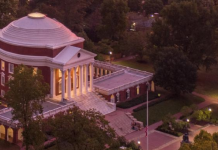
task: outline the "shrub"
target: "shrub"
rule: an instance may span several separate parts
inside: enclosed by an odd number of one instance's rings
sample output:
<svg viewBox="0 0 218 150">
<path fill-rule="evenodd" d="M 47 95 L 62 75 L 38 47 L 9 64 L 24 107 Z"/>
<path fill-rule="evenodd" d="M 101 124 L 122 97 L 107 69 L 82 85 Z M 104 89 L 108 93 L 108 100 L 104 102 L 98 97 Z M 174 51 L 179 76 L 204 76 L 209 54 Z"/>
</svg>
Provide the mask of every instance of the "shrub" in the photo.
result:
<svg viewBox="0 0 218 150">
<path fill-rule="evenodd" d="M 131 100 L 117 104 L 117 107 L 127 109 L 125 108 L 129 108 L 135 106 L 144 102 L 146 102 L 147 98 L 146 100 L 146 94 L 144 95 L 142 95 Z M 153 92 L 149 92 L 149 99 L 148 97 L 149 101 L 154 99 L 157 98 L 157 93 Z"/>
<path fill-rule="evenodd" d="M 173 95 L 169 95 L 164 97 L 157 99 L 159 100 L 149 102 L 148 106 L 150 107 L 157 104 L 167 100 L 171 98 L 172 96 Z M 139 111 L 143 109 L 146 109 L 147 108 L 147 104 L 145 104 L 143 105 L 138 107 L 134 109 L 133 108 L 133 112 L 135 112 Z"/>
</svg>

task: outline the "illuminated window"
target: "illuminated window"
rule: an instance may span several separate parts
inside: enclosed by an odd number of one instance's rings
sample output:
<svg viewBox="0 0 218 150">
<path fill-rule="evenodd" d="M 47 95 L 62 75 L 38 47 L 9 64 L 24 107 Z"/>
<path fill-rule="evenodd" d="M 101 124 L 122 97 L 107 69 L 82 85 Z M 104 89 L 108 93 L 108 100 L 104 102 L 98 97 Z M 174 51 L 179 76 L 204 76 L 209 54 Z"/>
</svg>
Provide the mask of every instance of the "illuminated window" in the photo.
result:
<svg viewBox="0 0 218 150">
<path fill-rule="evenodd" d="M 5 71 L 5 62 L 3 61 L 1 61 L 1 70 Z"/>
<path fill-rule="evenodd" d="M 37 67 L 33 67 L 33 75 L 36 75 L 38 70 L 38 68 Z"/>
<path fill-rule="evenodd" d="M 62 77 L 62 73 L 60 69 L 58 71 L 59 77 Z"/>
<path fill-rule="evenodd" d="M 59 82 L 59 93 L 62 93 L 62 79 L 60 79 Z"/>
<path fill-rule="evenodd" d="M 140 86 L 138 84 L 137 89 L 137 95 L 141 94 L 140 93 Z"/>
<path fill-rule="evenodd" d="M 9 63 L 9 73 L 14 73 L 14 64 Z"/>
<path fill-rule="evenodd" d="M 4 97 L 5 93 L 5 91 L 3 90 L 1 90 L 1 96 Z"/>
<path fill-rule="evenodd" d="M 3 85 L 4 87 L 5 83 L 5 74 L 3 73 L 1 73 L 1 85 Z"/>
</svg>

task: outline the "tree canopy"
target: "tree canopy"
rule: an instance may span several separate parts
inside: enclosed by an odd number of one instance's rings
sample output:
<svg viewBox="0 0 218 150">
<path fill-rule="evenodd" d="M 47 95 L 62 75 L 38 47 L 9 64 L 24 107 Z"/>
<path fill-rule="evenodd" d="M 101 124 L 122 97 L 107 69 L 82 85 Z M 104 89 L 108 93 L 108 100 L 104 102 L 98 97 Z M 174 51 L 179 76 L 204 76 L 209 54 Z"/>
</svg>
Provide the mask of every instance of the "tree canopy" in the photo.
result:
<svg viewBox="0 0 218 150">
<path fill-rule="evenodd" d="M 101 28 L 99 32 L 102 38 L 115 39 L 119 38 L 124 32 L 126 30 L 127 24 L 127 20 L 126 15 L 129 9 L 128 10 L 127 1 L 125 0 L 104 0 L 102 4 L 101 9 L 102 23 Z"/>
<path fill-rule="evenodd" d="M 163 4 L 162 0 L 145 0 L 145 2 L 143 6 L 144 9 L 147 15 L 155 13 L 159 13 L 163 8 Z"/>
<path fill-rule="evenodd" d="M 36 135 L 40 135 L 42 134 L 39 129 L 40 129 L 39 125 L 41 118 L 40 116 L 34 118 L 34 116 L 41 114 L 43 110 L 42 105 L 45 99 L 45 97 L 48 91 L 48 84 L 43 81 L 43 77 L 40 71 L 34 72 L 33 68 L 22 65 L 18 65 L 15 69 L 11 79 L 8 83 L 9 88 L 5 96 L 8 102 L 8 106 L 12 108 L 13 108 L 12 113 L 13 120 L 18 120 L 21 124 L 24 129 L 23 134 L 24 141 L 23 142 L 27 150 L 29 147 L 29 145 L 39 145 L 39 143 L 35 143 L 36 141 L 40 139 L 34 139 L 38 136 L 35 137 L 31 137 L 35 134 L 33 133 L 39 133 Z"/>
<path fill-rule="evenodd" d="M 113 129 L 108 125 L 108 121 L 105 120 L 103 115 L 101 113 L 97 112 L 94 110 L 88 110 L 86 111 L 82 110 L 75 106 L 75 107 L 70 109 L 65 112 L 67 113 L 60 113 L 55 115 L 54 118 L 49 118 L 44 122 L 45 126 L 45 132 L 46 130 L 50 132 L 51 132 L 51 134 L 57 138 L 57 143 L 59 148 L 60 148 L 60 144 L 63 140 L 64 141 L 68 143 L 71 150 L 88 150 L 86 149 L 94 150 L 98 150 L 105 149 L 107 144 L 109 147 L 112 143 L 115 137 L 115 133 Z"/>
<path fill-rule="evenodd" d="M 217 23 L 216 16 L 218 15 L 217 10 L 213 7 L 206 8 L 192 1 L 183 1 L 179 3 L 173 3 L 169 5 L 164 8 L 161 14 L 163 18 L 159 20 L 153 25 L 151 35 L 150 33 L 148 43 L 148 48 L 151 52 L 151 54 L 155 54 L 157 51 L 166 46 L 175 46 L 182 51 L 188 57 L 190 61 L 198 67 L 203 66 L 207 68 L 216 63 L 216 54 L 218 53 L 217 40 Z"/>
<path fill-rule="evenodd" d="M 169 48 L 165 48 L 157 55 L 159 56 L 157 60 L 154 65 L 155 73 L 153 79 L 156 85 L 158 85 L 164 88 L 164 89 L 172 91 L 175 94 L 186 93 L 190 93 L 194 90 L 197 77 L 197 73 L 196 68 L 188 59 L 182 52 L 177 49 L 172 47 L 167 47 Z"/>
<path fill-rule="evenodd" d="M 182 144 L 179 150 L 210 150 L 208 149 L 213 150 L 218 150 L 217 139 L 218 132 L 217 134 L 217 132 L 212 135 L 206 131 L 202 130 L 201 131 L 198 135 L 196 135 L 194 139 L 194 143 L 192 144 Z"/>
</svg>

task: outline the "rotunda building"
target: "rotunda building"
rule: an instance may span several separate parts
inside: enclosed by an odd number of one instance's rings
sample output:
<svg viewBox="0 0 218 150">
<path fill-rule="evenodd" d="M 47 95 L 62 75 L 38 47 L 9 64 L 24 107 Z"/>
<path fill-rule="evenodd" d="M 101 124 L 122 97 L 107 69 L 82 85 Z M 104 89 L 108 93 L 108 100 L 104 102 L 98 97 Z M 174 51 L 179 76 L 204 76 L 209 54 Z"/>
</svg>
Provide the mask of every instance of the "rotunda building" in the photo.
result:
<svg viewBox="0 0 218 150">
<path fill-rule="evenodd" d="M 12 22 L 0 31 L 0 44 L 1 74 L 1 83 L 0 88 L 1 92 L 1 96 L 3 96 L 7 90 L 5 83 L 10 79 L 16 65 L 21 64 L 34 67 L 35 70 L 40 69 L 45 80 L 50 86 L 51 89 L 49 95 L 52 98 L 56 97 L 61 95 L 61 100 L 65 99 L 69 99 L 73 96 L 81 95 L 83 93 L 87 93 L 88 90 L 92 90 L 92 86 L 93 84 L 92 80 L 87 81 L 89 75 L 92 70 L 95 54 L 85 50 L 83 48 L 84 39 L 75 35 L 69 29 L 59 22 L 46 16 L 46 15 L 39 13 L 32 13 L 28 15 Z"/>
</svg>

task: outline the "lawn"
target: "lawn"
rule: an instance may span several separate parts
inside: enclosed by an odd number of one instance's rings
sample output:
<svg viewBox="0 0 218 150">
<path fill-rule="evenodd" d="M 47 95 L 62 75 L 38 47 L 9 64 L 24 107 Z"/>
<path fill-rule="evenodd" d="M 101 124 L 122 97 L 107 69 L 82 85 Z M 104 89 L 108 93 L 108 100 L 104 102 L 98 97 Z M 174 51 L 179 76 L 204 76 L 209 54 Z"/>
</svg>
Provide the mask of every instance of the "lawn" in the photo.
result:
<svg viewBox="0 0 218 150">
<path fill-rule="evenodd" d="M 154 72 L 153 65 L 149 63 L 140 63 L 135 60 L 125 60 L 121 61 L 116 61 L 111 63 L 116 64 L 126 66 L 137 69 L 145 71 L 152 72 L 152 73 Z"/>
<path fill-rule="evenodd" d="M 214 98 L 218 99 L 218 65 L 215 66 L 210 69 L 212 70 L 206 71 L 204 70 L 206 69 L 202 69 L 198 71 L 198 75 L 197 86 L 195 90 L 197 92 Z"/>
<path fill-rule="evenodd" d="M 187 94 L 187 95 L 179 97 L 180 98 L 172 98 L 166 101 L 160 103 L 153 106 L 149 107 L 149 125 L 150 125 L 161 120 L 163 117 L 170 113 L 171 114 L 175 114 L 179 112 L 183 106 L 188 106 L 193 104 L 197 104 L 202 102 L 205 100 L 201 98 L 193 95 L 191 94 Z M 146 109 L 144 109 L 137 112 L 134 112 L 133 115 L 136 119 L 143 122 L 145 126 L 146 122 Z"/>
<path fill-rule="evenodd" d="M 20 149 L 17 145 L 13 144 L 10 143 L 2 140 L 0 140 L 0 150 L 20 150 Z"/>
</svg>

